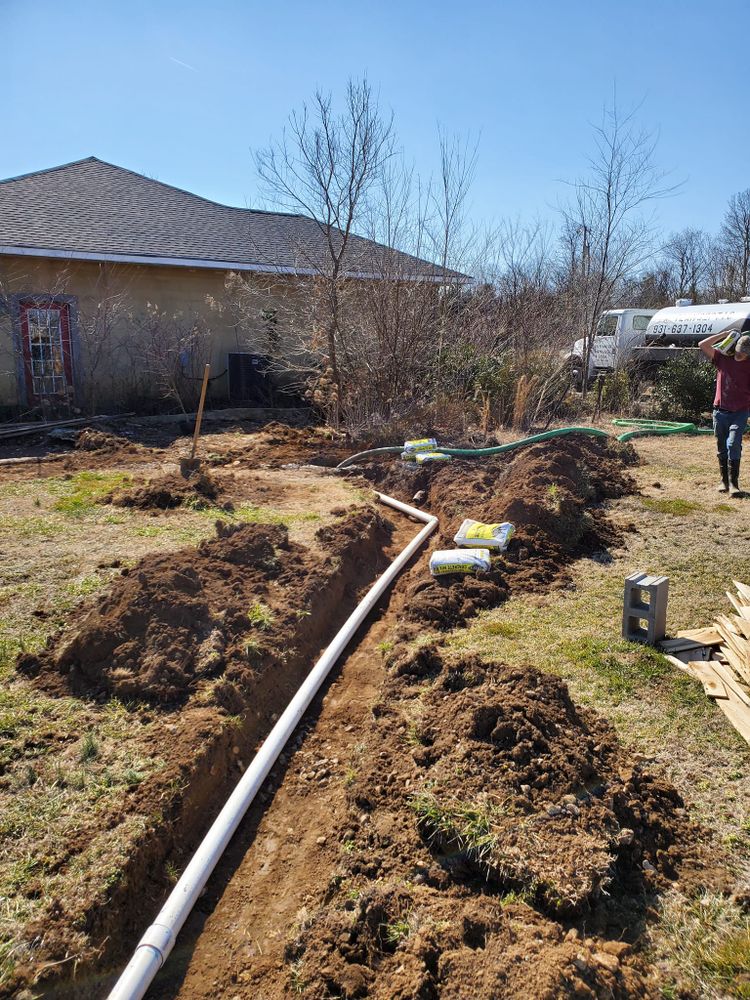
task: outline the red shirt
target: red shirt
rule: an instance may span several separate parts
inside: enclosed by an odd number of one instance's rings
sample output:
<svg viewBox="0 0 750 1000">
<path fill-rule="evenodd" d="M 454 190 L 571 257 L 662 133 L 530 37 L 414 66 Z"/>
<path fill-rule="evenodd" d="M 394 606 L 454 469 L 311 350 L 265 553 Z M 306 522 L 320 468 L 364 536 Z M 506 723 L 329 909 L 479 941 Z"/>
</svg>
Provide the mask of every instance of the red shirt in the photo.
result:
<svg viewBox="0 0 750 1000">
<path fill-rule="evenodd" d="M 719 352 L 714 350 L 713 363 L 717 369 L 717 382 L 714 406 L 733 412 L 750 409 L 750 359 L 743 361 L 738 361 Z"/>
</svg>

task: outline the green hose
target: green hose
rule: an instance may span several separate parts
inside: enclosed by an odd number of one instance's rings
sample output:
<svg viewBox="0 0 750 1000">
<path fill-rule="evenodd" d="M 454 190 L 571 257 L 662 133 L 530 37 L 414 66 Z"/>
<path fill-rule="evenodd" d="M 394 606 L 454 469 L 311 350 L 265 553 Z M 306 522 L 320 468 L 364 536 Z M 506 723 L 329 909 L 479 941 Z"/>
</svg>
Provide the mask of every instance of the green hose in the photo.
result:
<svg viewBox="0 0 750 1000">
<path fill-rule="evenodd" d="M 657 435 L 661 436 L 679 433 L 698 434 L 714 434 L 712 429 L 696 427 L 694 423 L 643 419 L 615 419 L 611 422 L 618 427 L 632 427 L 636 429 L 617 435 L 617 441 L 625 442 L 637 437 Z"/>
<path fill-rule="evenodd" d="M 478 457 L 505 453 L 519 447 L 533 444 L 551 439 L 555 437 L 576 433 L 606 438 L 610 436 L 606 431 L 596 428 L 574 426 L 547 431 L 501 445 L 478 449 L 440 448 L 433 449 L 442 453 L 460 457 Z"/>
<path fill-rule="evenodd" d="M 610 434 L 602 429 L 582 426 L 570 427 L 554 429 L 504 444 L 486 448 L 470 449 L 439 447 L 432 449 L 436 452 L 458 457 L 478 457 L 502 454 L 518 448 L 574 433 L 598 437 L 611 438 Z M 617 435 L 616 441 L 625 442 L 637 437 L 652 435 L 668 435 L 681 433 L 698 434 L 713 434 L 713 430 L 697 428 L 694 423 L 637 419 L 630 420 L 617 419 L 612 422 L 616 427 L 632 427 L 635 428 Z M 340 463 L 336 469 L 345 469 L 360 459 L 387 453 L 402 453 L 403 446 L 386 446 L 364 451 L 351 456 Z"/>
<path fill-rule="evenodd" d="M 501 454 L 522 446 L 529 445 L 556 437 L 572 433 L 581 433 L 601 437 L 607 437 L 611 436 L 605 431 L 597 428 L 583 427 L 570 427 L 548 431 L 501 445 L 480 449 L 436 448 L 432 450 L 437 452 L 459 457 L 477 457 Z M 336 468 L 341 469 L 346 468 L 358 460 L 376 455 L 403 451 L 403 446 L 387 446 L 361 452 L 349 457 L 340 463 Z"/>
</svg>

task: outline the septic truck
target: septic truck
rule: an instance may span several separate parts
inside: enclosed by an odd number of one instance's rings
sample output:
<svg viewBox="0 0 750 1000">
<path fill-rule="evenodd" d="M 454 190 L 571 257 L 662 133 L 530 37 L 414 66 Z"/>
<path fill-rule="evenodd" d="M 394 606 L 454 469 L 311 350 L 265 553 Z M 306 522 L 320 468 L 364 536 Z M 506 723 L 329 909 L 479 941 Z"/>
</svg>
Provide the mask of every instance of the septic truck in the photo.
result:
<svg viewBox="0 0 750 1000">
<path fill-rule="evenodd" d="M 647 309 L 624 309 L 606 310 L 600 316 L 591 346 L 588 368 L 589 380 L 598 373 L 636 364 L 644 368 L 654 366 L 675 357 L 678 351 L 698 351 L 698 342 L 708 336 L 719 333 L 750 332 L 750 296 L 737 303 L 722 302 L 708 305 L 693 305 L 690 300 L 677 300 L 674 306 L 659 310 Z M 579 379 L 582 377 L 585 357 L 584 340 L 579 339 L 567 355 L 572 369 Z"/>
</svg>

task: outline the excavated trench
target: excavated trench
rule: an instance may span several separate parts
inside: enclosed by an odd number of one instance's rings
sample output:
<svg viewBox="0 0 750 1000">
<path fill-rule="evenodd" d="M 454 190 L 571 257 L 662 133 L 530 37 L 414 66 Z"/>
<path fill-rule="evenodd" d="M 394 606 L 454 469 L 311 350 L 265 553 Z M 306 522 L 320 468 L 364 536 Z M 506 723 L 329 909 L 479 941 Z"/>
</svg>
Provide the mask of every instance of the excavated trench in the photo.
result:
<svg viewBox="0 0 750 1000">
<path fill-rule="evenodd" d="M 282 711 L 331 633 L 356 605 L 360 591 L 391 559 L 393 525 L 371 507 L 361 507 L 318 531 L 312 547 L 292 543 L 282 525 L 217 525 L 217 538 L 165 555 L 149 556 L 117 578 L 105 593 L 78 616 L 75 625 L 50 638 L 44 651 L 19 656 L 17 671 L 49 695 L 83 698 L 105 707 L 113 697 L 130 706 L 133 723 L 132 750 L 147 758 L 161 758 L 164 766 L 115 804 L 103 807 L 96 821 L 115 838 L 134 816 L 144 817 L 142 832 L 128 840 L 127 862 L 108 886 L 81 878 L 74 898 L 51 898 L 27 932 L 25 959 L 9 992 L 34 979 L 40 967 L 63 961 L 74 949 L 83 969 L 118 961 L 141 930 L 145 912 L 156 907 L 165 887 L 164 863 L 179 864 L 197 842 L 275 718 Z M 95 832 L 82 824 L 74 838 L 64 841 L 51 830 L 42 850 L 59 873 L 79 866 Z M 84 996 L 85 971 L 59 995 Z"/>
<path fill-rule="evenodd" d="M 530 447 L 509 459 L 482 463 L 457 462 L 414 468 L 398 463 L 367 468 L 365 476 L 382 490 L 410 503 L 414 496 L 442 521 L 430 548 L 448 546 L 463 517 L 515 523 L 516 533 L 507 553 L 484 578 L 433 580 L 424 554 L 398 582 L 383 615 L 362 633 L 289 754 L 278 764 L 263 801 L 253 806 L 150 995 L 165 999 L 225 996 L 423 998 L 658 996 L 658 985 L 647 976 L 636 946 L 653 897 L 671 880 L 707 882 L 698 836 L 674 788 L 631 761 L 606 720 L 573 704 L 563 682 L 532 667 L 512 668 L 446 652 L 439 635 L 514 594 L 561 585 L 572 560 L 620 541 L 601 503 L 634 488 L 626 468 L 633 452 L 596 440 L 567 438 Z M 386 522 L 370 509 L 321 534 L 327 558 L 303 553 L 267 527 L 220 534 L 185 563 L 157 556 L 116 583 L 73 637 L 59 637 L 41 656 L 24 658 L 18 666 L 47 690 L 104 698 L 137 690 L 183 723 L 183 772 L 193 779 L 161 831 L 151 831 L 108 908 L 90 907 L 91 945 L 110 935 L 132 945 L 144 927 L 162 886 L 149 882 L 148 871 L 168 857 L 183 858 L 237 774 L 233 747 L 245 761 L 271 711 L 279 711 L 364 584 L 374 578 L 388 545 Z M 248 603 L 269 607 L 274 618 L 257 664 L 247 662 Z M 47 996 L 98 996 L 111 980 L 104 972 L 47 989 Z M 65 913 L 45 916 L 58 951 L 64 948 Z M 211 681 L 216 705 L 192 709 L 193 692 Z M 109 947 L 98 966 L 111 969 L 125 950 Z M 239 733 L 223 726 L 228 712 L 244 716 Z M 399 525 L 394 549 L 416 531 Z M 187 761 L 205 739 L 202 758 Z M 175 600 L 178 614 L 163 610 Z"/>
</svg>

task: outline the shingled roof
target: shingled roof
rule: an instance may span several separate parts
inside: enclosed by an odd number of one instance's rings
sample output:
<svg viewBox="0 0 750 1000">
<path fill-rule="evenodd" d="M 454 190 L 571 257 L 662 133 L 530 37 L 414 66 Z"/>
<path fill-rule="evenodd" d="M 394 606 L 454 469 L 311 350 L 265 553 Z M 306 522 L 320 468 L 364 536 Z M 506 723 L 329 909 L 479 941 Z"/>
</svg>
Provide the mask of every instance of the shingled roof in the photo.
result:
<svg viewBox="0 0 750 1000">
<path fill-rule="evenodd" d="M 90 156 L 76 162 L 0 181 L 0 254 L 20 253 L 41 256 L 258 271 L 273 273 L 318 274 L 326 258 L 325 236 L 319 224 L 307 216 L 225 206 Z M 373 277 L 395 273 L 437 281 L 466 278 L 454 272 L 443 272 L 437 265 L 396 251 L 358 236 L 351 236 L 346 256 L 346 272 L 352 276 Z"/>
</svg>

